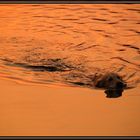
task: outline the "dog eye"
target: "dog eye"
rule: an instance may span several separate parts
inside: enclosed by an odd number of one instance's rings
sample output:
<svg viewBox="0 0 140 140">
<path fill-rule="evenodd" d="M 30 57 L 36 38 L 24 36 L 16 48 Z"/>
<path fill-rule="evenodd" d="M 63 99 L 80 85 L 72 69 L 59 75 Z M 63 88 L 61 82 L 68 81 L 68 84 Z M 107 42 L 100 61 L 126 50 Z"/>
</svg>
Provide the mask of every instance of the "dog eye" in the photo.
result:
<svg viewBox="0 0 140 140">
<path fill-rule="evenodd" d="M 111 76 L 108 80 L 108 81 L 112 81 L 113 79 Z"/>
<path fill-rule="evenodd" d="M 117 77 L 118 79 L 122 79 L 118 76 Z"/>
</svg>

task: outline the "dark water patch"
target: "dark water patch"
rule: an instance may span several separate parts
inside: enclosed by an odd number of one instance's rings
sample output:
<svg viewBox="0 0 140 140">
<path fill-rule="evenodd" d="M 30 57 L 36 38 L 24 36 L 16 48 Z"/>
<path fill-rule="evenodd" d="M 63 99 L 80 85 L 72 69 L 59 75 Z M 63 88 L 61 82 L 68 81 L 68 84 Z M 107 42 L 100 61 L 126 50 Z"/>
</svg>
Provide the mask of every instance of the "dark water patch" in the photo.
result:
<svg viewBox="0 0 140 140">
<path fill-rule="evenodd" d="M 140 24 L 140 22 L 136 22 L 136 24 Z"/>
<path fill-rule="evenodd" d="M 92 20 L 101 21 L 110 21 L 108 19 L 96 18 L 91 18 Z"/>
<path fill-rule="evenodd" d="M 137 47 L 129 44 L 122 44 L 122 46 L 134 49 L 139 50 L 140 48 Z"/>
<path fill-rule="evenodd" d="M 129 44 L 124 44 L 116 43 L 119 45 L 127 48 L 131 48 L 139 51 L 140 49 L 139 47 Z"/>
<path fill-rule="evenodd" d="M 140 31 L 135 30 L 133 29 L 129 29 L 129 31 L 136 32 L 134 33 L 140 34 Z"/>
<path fill-rule="evenodd" d="M 31 16 L 34 18 L 53 18 L 55 17 L 49 16 L 45 16 L 47 15 L 41 16 L 37 15 L 39 16 L 35 15 L 37 16 Z M 58 18 L 59 17 L 57 17 L 54 18 Z"/>
<path fill-rule="evenodd" d="M 118 24 L 120 22 L 117 21 L 115 22 L 108 22 L 108 24 Z"/>
<path fill-rule="evenodd" d="M 104 30 L 98 29 L 91 29 L 98 32 L 106 32 Z"/>
<path fill-rule="evenodd" d="M 120 19 L 120 21 L 130 21 L 130 19 Z"/>
<path fill-rule="evenodd" d="M 99 10 L 102 10 L 105 11 L 103 10 L 108 11 L 108 9 L 106 8 L 99 8 Z"/>
<path fill-rule="evenodd" d="M 53 66 L 42 66 L 34 65 L 30 65 L 23 63 L 13 63 L 15 64 L 11 63 L 13 64 L 5 64 L 11 66 L 20 67 L 33 70 L 33 71 L 37 71 L 42 72 L 40 71 L 44 72 L 42 71 L 55 72 L 67 71 L 69 70 L 65 70 L 61 68 Z"/>
<path fill-rule="evenodd" d="M 136 12 L 140 13 L 140 9 L 135 9 L 127 8 L 129 9 L 125 9 L 127 10 Z"/>
<path fill-rule="evenodd" d="M 120 12 L 113 11 L 109 11 L 110 13 L 119 14 Z"/>
<path fill-rule="evenodd" d="M 102 34 L 103 36 L 109 38 L 113 38 L 113 36 L 106 34 Z"/>
<path fill-rule="evenodd" d="M 62 59 L 49 59 L 47 60 L 43 59 L 39 61 L 42 61 L 42 64 L 44 63 L 44 65 L 40 65 L 38 63 L 38 65 L 27 63 L 18 63 L 13 61 L 9 59 L 0 59 L 5 62 L 5 65 L 11 66 L 24 68 L 33 70 L 34 71 L 38 71 L 42 72 L 40 71 L 56 72 L 69 71 L 75 68 L 70 65 L 65 64 Z"/>
<path fill-rule="evenodd" d="M 87 23 L 81 22 L 74 22 L 72 23 L 81 24 L 85 24 Z"/>
<path fill-rule="evenodd" d="M 126 49 L 117 49 L 117 51 L 126 51 Z"/>
</svg>

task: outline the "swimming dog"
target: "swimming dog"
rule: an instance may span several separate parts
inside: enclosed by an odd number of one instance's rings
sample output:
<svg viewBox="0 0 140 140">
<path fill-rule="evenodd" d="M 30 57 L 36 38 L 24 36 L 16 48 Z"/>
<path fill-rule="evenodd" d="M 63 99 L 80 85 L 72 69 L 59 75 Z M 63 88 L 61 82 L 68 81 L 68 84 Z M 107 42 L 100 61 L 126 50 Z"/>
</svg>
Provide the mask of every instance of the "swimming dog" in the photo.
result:
<svg viewBox="0 0 140 140">
<path fill-rule="evenodd" d="M 95 76 L 97 77 L 94 79 L 95 84 L 94 82 L 95 87 L 99 88 L 103 88 L 105 89 L 105 93 L 108 95 L 106 97 L 110 98 L 114 98 L 122 96 L 122 91 L 123 93 L 124 87 L 125 89 L 127 85 L 126 84 L 118 74 L 114 73 L 108 73 L 104 75 Z"/>
</svg>

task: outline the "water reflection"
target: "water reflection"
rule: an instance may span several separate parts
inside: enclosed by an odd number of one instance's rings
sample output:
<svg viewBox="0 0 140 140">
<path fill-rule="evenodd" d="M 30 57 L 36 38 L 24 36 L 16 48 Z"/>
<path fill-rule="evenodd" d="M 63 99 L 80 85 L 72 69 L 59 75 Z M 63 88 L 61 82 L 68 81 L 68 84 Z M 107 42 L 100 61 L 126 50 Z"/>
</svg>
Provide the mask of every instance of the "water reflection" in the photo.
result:
<svg viewBox="0 0 140 140">
<path fill-rule="evenodd" d="M 106 89 L 108 90 L 105 90 L 106 97 L 109 98 L 116 98 L 122 96 L 122 92 L 125 90 L 121 89 L 117 90 L 110 89 Z"/>
</svg>

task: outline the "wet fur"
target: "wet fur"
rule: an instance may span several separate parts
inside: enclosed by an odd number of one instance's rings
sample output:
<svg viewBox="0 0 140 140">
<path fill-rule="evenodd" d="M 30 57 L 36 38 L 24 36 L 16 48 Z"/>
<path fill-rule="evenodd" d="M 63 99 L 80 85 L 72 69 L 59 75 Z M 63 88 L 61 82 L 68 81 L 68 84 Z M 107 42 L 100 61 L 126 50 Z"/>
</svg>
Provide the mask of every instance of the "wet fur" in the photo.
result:
<svg viewBox="0 0 140 140">
<path fill-rule="evenodd" d="M 105 93 L 107 94 L 107 97 L 112 98 L 114 98 L 122 96 L 123 89 L 124 90 L 127 86 L 126 84 L 118 74 L 114 73 L 108 73 L 104 75 L 99 75 L 94 78 L 94 86 L 97 88 L 101 88 L 105 89 Z"/>
<path fill-rule="evenodd" d="M 126 87 L 126 84 L 118 74 L 114 73 L 108 73 L 104 75 L 98 75 L 94 80 L 94 86 L 98 88 L 103 88 L 108 89 L 109 88 L 116 89 L 117 88 L 118 89 L 124 87 Z"/>
</svg>

